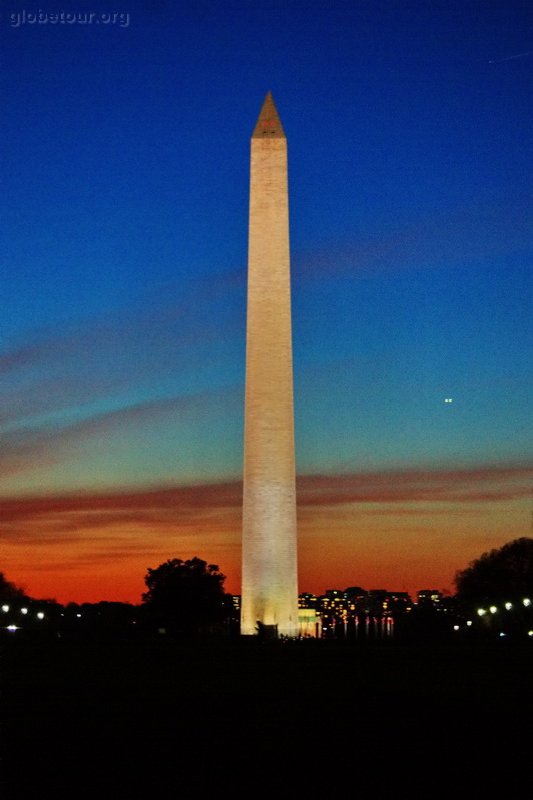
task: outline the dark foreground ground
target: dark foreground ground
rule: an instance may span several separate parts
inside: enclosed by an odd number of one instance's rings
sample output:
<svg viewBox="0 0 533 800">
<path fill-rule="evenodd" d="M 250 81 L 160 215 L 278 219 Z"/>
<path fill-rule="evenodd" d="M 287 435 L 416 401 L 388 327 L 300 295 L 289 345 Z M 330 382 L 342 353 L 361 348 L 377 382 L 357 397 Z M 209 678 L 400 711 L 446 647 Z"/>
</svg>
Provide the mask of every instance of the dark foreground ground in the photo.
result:
<svg viewBox="0 0 533 800">
<path fill-rule="evenodd" d="M 354 796 L 428 798 L 461 796 L 482 797 L 503 780 L 505 798 L 531 797 L 532 744 L 533 646 L 481 645 L 350 645 L 335 642 L 265 643 L 239 641 L 180 644 L 167 641 L 103 643 L 9 641 L 2 645 L 2 778 L 5 797 L 200 797 L 212 795 L 234 798 L 268 794 L 319 797 Z"/>
</svg>

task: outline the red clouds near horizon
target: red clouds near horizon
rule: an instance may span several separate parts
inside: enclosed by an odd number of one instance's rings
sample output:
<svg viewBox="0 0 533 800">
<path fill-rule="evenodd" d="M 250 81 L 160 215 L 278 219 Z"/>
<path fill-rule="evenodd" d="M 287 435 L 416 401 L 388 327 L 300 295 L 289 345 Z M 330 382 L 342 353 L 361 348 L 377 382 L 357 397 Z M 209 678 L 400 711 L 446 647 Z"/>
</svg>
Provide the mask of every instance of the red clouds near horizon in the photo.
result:
<svg viewBox="0 0 533 800">
<path fill-rule="evenodd" d="M 533 466 L 526 464 L 442 470 L 416 469 L 340 475 L 303 475 L 298 480 L 300 590 L 322 592 L 328 586 L 362 585 L 366 588 L 406 589 L 413 593 L 427 585 L 451 589 L 454 574 L 479 553 L 522 535 L 527 535 Z M 139 601 L 146 570 L 171 557 L 189 557 L 196 555 L 218 564 L 227 577 L 226 590 L 239 593 L 241 485 L 238 481 L 184 486 L 163 486 L 89 493 L 13 496 L 0 499 L 0 528 L 4 542 L 3 570 L 9 579 L 22 586 L 34 597 L 55 597 L 61 601 L 95 601 L 105 599 Z"/>
</svg>

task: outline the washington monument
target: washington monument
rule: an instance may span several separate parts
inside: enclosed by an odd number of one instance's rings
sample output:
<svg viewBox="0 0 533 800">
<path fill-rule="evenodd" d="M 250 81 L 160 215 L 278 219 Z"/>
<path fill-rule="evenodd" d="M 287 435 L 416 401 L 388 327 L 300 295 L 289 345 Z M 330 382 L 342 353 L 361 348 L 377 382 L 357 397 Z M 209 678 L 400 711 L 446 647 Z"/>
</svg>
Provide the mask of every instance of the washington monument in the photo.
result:
<svg viewBox="0 0 533 800">
<path fill-rule="evenodd" d="M 265 100 L 251 139 L 246 366 L 243 500 L 241 634 L 257 634 L 259 623 L 278 635 L 295 636 L 298 632 L 297 542 L 294 440 L 293 385 L 287 167 L 287 141 L 270 91 Z"/>
</svg>

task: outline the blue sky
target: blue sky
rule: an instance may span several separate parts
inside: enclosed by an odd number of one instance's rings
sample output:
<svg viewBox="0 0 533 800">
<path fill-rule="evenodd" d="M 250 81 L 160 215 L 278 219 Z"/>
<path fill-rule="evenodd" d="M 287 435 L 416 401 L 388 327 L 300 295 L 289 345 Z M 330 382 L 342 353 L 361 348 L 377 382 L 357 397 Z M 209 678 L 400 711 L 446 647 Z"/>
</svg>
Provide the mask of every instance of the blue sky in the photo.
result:
<svg viewBox="0 0 533 800">
<path fill-rule="evenodd" d="M 524 2 L 401 2 L 360 0 L 319 2 L 147 2 L 64 3 L 63 10 L 96 14 L 92 24 L 21 21 L 28 4 L 13 2 L 1 15 L 2 145 L 0 351 L 3 497 L 12 498 L 145 486 L 202 484 L 239 479 L 241 473 L 249 139 L 267 89 L 273 92 L 288 140 L 292 258 L 297 457 L 299 474 L 340 475 L 384 471 L 456 469 L 531 465 L 533 207 L 531 202 L 532 132 L 533 9 Z M 528 516 L 522 508 L 512 532 L 528 534 Z M 114 25 L 104 21 L 110 11 L 124 15 Z M 44 5 L 41 14 L 49 15 L 61 9 Z"/>
</svg>

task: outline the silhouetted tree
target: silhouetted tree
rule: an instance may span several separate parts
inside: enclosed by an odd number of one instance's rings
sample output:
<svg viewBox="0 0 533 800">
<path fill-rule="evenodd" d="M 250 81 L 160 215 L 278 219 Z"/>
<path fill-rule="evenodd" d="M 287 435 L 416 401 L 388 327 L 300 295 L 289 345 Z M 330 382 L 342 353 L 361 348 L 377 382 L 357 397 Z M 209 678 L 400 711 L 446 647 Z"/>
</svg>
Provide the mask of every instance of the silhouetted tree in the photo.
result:
<svg viewBox="0 0 533 800">
<path fill-rule="evenodd" d="M 1 602 L 28 599 L 23 589 L 19 587 L 7 580 L 2 572 L 0 572 L 0 598 Z"/>
<path fill-rule="evenodd" d="M 196 556 L 189 560 L 171 559 L 154 569 L 149 568 L 144 581 L 149 590 L 141 595 L 150 619 L 166 629 L 170 634 L 183 634 L 187 635 L 211 629 L 226 618 L 231 607 L 228 601 L 229 596 L 224 593 L 223 585 L 225 577 L 218 569 L 217 565 L 209 564 Z"/>
<path fill-rule="evenodd" d="M 508 543 L 497 549 L 484 553 L 464 570 L 457 573 L 455 579 L 458 599 L 469 604 L 528 597 L 533 597 L 533 538 L 519 538 Z"/>
</svg>

